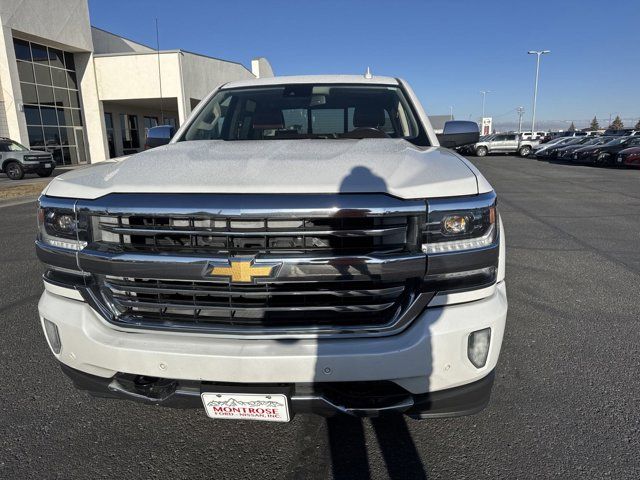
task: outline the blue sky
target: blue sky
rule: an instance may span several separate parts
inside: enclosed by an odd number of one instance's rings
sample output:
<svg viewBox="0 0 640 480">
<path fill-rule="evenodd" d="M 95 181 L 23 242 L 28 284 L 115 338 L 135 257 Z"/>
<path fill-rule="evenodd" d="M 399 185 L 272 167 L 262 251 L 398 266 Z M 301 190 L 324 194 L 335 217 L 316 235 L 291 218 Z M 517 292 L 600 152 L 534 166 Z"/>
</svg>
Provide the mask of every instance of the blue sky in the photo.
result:
<svg viewBox="0 0 640 480">
<path fill-rule="evenodd" d="M 329 73 L 363 73 L 368 65 L 374 74 L 400 76 L 411 83 L 430 114 L 448 114 L 451 105 L 457 119 L 478 118 L 481 112 L 481 90 L 488 90 L 486 111 L 498 124 L 516 121 L 515 107 L 525 106 L 525 123 L 530 121 L 536 57 L 525 54 L 529 49 L 548 49 L 553 52 L 542 59 L 537 117 L 559 127 L 575 119 L 577 126 L 596 115 L 603 125 L 610 115 L 619 115 L 632 124 L 640 117 L 640 44 L 637 39 L 640 20 L 640 0 L 622 0 L 608 2 L 591 0 L 519 1 L 492 0 L 390 1 L 366 0 L 342 1 L 204 1 L 90 0 L 90 12 L 93 25 L 155 47 L 155 17 L 160 21 L 160 49 L 183 49 L 249 64 L 252 57 L 267 56 L 277 75 Z"/>
</svg>

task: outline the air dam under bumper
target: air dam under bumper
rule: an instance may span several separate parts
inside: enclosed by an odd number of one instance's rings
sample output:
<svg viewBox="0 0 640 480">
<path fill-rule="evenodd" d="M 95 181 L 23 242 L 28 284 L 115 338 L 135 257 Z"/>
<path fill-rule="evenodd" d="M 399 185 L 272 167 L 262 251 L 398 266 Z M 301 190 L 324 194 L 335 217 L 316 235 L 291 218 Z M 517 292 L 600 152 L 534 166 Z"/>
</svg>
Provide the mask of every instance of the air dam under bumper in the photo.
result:
<svg viewBox="0 0 640 480">
<path fill-rule="evenodd" d="M 402 333 L 388 337 L 284 340 L 268 339 L 253 340 L 217 337 L 209 335 L 117 330 L 83 302 L 74 300 L 45 291 L 39 302 L 40 317 L 48 319 L 57 326 L 62 345 L 61 353 L 55 356 L 73 370 L 110 380 L 119 373 L 188 381 L 242 384 L 314 384 L 326 382 L 346 382 L 391 381 L 412 394 L 422 394 L 451 389 L 476 382 L 488 376 L 496 367 L 505 326 L 507 304 L 505 284 L 501 281 L 488 298 L 462 304 L 428 308 Z M 475 368 L 467 358 L 468 334 L 485 328 L 491 328 L 491 342 L 487 362 L 483 368 Z"/>
</svg>

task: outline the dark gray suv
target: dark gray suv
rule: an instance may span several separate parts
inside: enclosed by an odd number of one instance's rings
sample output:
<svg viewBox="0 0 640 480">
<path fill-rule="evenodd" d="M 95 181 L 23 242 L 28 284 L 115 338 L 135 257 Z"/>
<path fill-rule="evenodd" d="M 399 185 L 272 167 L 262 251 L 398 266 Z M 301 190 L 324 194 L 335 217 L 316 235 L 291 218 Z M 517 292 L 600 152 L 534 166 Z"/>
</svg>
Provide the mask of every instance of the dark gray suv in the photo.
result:
<svg viewBox="0 0 640 480">
<path fill-rule="evenodd" d="M 51 153 L 40 151 L 31 150 L 24 146 L 8 138 L 0 138 L 0 172 L 4 172 L 11 180 L 19 180 L 23 178 L 26 173 L 35 173 L 41 177 L 47 177 L 51 175 L 56 165 Z"/>
</svg>

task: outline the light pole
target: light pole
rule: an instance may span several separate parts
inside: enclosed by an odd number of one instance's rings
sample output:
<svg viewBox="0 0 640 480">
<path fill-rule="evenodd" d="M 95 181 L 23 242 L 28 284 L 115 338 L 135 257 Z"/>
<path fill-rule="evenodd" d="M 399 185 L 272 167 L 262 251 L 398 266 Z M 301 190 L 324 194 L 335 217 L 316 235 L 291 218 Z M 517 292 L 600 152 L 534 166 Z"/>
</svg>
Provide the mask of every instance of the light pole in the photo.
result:
<svg viewBox="0 0 640 480">
<path fill-rule="evenodd" d="M 450 120 L 453 120 L 454 116 L 453 118 L 453 106 L 450 106 Z"/>
<path fill-rule="evenodd" d="M 532 122 L 532 126 L 531 128 L 532 136 L 534 135 L 535 127 L 536 106 L 537 100 L 538 83 L 539 73 L 540 59 L 541 55 L 550 53 L 550 50 L 544 50 L 540 51 L 528 51 L 527 53 L 531 55 L 535 54 L 537 56 L 536 65 L 536 71 L 534 93 L 533 107 Z"/>
<path fill-rule="evenodd" d="M 516 109 L 519 117 L 518 130 L 519 135 L 522 131 L 522 118 L 525 110 L 523 106 L 520 106 Z M 532 139 L 533 137 L 533 132 L 532 134 Z"/>
<path fill-rule="evenodd" d="M 486 117 L 485 116 L 485 104 L 486 94 L 491 93 L 491 91 L 487 91 L 481 91 L 480 92 L 482 95 L 482 118 Z"/>
</svg>

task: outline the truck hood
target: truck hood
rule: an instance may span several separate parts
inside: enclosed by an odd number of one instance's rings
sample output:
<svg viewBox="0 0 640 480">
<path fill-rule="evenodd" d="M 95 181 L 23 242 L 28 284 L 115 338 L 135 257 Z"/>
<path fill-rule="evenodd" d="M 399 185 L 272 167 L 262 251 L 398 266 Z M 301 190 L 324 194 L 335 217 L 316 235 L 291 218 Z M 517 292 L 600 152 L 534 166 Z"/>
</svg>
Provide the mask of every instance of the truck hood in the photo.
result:
<svg viewBox="0 0 640 480">
<path fill-rule="evenodd" d="M 128 157 L 103 162 L 66 173 L 55 178 L 45 191 L 48 196 L 93 199 L 112 193 L 385 193 L 402 198 L 446 197 L 481 193 L 478 188 L 479 172 L 463 158 L 451 151 L 440 147 L 419 148 L 402 139 L 227 141 L 194 141 L 171 144 Z M 484 190 L 490 189 L 486 180 L 480 178 Z"/>
</svg>

